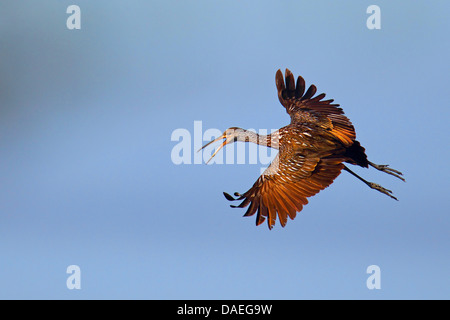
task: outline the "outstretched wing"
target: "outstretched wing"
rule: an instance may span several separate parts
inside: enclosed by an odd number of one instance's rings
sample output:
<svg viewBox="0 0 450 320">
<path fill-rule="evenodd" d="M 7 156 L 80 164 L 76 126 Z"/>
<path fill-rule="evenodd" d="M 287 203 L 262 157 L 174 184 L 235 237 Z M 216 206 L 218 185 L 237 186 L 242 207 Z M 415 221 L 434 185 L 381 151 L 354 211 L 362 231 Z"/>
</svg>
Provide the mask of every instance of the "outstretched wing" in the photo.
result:
<svg viewBox="0 0 450 320">
<path fill-rule="evenodd" d="M 249 190 L 235 199 L 228 194 L 224 193 L 225 197 L 229 200 L 243 200 L 239 206 L 231 206 L 241 208 L 249 206 L 244 216 L 251 216 L 257 213 L 256 220 L 256 225 L 260 225 L 267 218 L 268 228 L 272 229 L 278 216 L 281 224 L 284 228 L 287 222 L 287 217 L 294 219 L 296 215 L 308 202 L 307 198 L 316 194 L 331 184 L 340 173 L 344 166 L 341 159 L 306 157 L 299 154 L 290 155 L 292 154 L 280 151 L 280 152 L 270 165 Z"/>
<path fill-rule="evenodd" d="M 331 133 L 345 145 L 348 146 L 352 145 L 356 137 L 355 131 L 353 126 L 349 119 L 345 116 L 343 111 L 338 104 L 333 104 L 334 99 L 326 100 L 322 100 L 326 95 L 323 93 L 313 97 L 317 90 L 316 86 L 312 85 L 305 91 L 305 82 L 303 78 L 299 76 L 296 83 L 293 75 L 291 71 L 286 69 L 284 78 L 280 69 L 276 73 L 276 83 L 279 100 L 286 109 L 287 113 L 291 116 L 291 122 L 312 122 L 331 131 Z"/>
</svg>

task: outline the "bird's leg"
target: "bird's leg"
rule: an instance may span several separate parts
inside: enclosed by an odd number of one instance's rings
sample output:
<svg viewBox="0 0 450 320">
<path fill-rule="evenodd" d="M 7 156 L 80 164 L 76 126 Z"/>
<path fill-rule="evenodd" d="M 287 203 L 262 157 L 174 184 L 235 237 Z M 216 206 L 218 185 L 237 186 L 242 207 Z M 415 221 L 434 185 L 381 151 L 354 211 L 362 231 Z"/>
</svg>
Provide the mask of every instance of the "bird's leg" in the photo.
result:
<svg viewBox="0 0 450 320">
<path fill-rule="evenodd" d="M 403 181 L 405 181 L 406 180 L 402 177 L 403 173 L 399 171 L 388 167 L 390 166 L 388 165 L 379 165 L 368 161 L 369 165 L 373 167 L 378 170 L 394 176 L 398 178 Z"/>
<path fill-rule="evenodd" d="M 371 188 L 377 190 L 382 193 L 398 201 L 398 199 L 392 195 L 392 191 L 385 188 L 375 183 L 367 181 L 349 169 L 348 167 L 344 166 L 344 170 L 345 170 L 350 173 L 357 178 L 363 182 Z"/>
</svg>

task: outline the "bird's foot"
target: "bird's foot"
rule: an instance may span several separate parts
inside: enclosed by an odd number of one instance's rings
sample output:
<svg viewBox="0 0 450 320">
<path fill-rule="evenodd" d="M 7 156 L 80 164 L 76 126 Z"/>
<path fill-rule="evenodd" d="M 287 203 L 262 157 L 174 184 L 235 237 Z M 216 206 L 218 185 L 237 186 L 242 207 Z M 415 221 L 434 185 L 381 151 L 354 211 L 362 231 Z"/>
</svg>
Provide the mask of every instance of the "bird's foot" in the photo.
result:
<svg viewBox="0 0 450 320">
<path fill-rule="evenodd" d="M 369 182 L 368 181 L 368 186 L 373 189 L 377 190 L 382 193 L 398 201 L 398 199 L 396 197 L 392 195 L 392 191 L 385 188 L 375 183 Z"/>
<path fill-rule="evenodd" d="M 399 171 L 389 167 L 389 165 L 380 165 L 370 162 L 368 163 L 373 167 L 378 170 L 394 176 L 403 181 L 405 181 L 406 180 L 402 177 L 403 173 Z"/>
</svg>

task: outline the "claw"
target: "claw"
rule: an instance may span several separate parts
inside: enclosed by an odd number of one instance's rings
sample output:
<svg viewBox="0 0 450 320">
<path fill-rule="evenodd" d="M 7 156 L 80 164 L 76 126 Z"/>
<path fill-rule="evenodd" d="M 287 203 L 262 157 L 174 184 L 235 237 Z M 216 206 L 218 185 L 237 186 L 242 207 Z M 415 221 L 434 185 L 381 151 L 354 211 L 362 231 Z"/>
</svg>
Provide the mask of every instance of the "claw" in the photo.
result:
<svg viewBox="0 0 450 320">
<path fill-rule="evenodd" d="M 396 197 L 392 195 L 392 191 L 385 188 L 375 183 L 373 183 L 369 182 L 368 184 L 370 188 L 374 189 L 398 201 L 398 199 Z"/>
<path fill-rule="evenodd" d="M 378 170 L 386 173 L 396 177 L 401 180 L 405 182 L 405 179 L 401 176 L 403 175 L 402 172 L 399 171 L 389 167 L 389 165 L 380 165 L 370 162 L 368 163 L 373 167 Z"/>
</svg>

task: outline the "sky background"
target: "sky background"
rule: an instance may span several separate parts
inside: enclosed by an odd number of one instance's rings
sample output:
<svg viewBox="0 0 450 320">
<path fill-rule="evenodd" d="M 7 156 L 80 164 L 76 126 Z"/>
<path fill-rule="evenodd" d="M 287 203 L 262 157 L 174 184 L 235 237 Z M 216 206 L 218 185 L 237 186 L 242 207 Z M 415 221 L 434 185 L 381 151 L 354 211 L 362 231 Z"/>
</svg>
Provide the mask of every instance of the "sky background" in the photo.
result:
<svg viewBox="0 0 450 320">
<path fill-rule="evenodd" d="M 1 1 L 0 13 L 0 299 L 450 299 L 450 234 L 448 100 L 450 41 L 449 1 L 55 1 Z M 354 168 L 357 173 L 394 191 L 398 202 L 369 188 L 344 171 L 330 187 L 313 197 L 296 219 L 269 231 L 266 224 L 255 227 L 255 217 L 243 218 L 244 210 L 231 209 L 221 192 L 247 191 L 259 175 L 261 164 L 210 165 L 202 164 L 173 164 L 170 153 L 178 141 L 171 141 L 172 132 L 182 127 L 193 134 L 194 121 L 202 121 L 203 129 L 216 128 L 222 130 L 233 126 L 258 129 L 279 128 L 289 123 L 289 118 L 278 101 L 274 79 L 276 70 L 288 68 L 340 104 L 356 128 L 357 136 L 372 162 L 390 165 L 406 174 L 407 183 L 373 169 Z M 373 3 L 381 7 L 381 30 L 368 30 L 366 8 Z M 68 30 L 66 8 L 74 3 L 81 8 L 81 30 Z M 81 290 L 68 290 L 66 268 L 73 264 L 81 267 Z M 381 270 L 381 290 L 368 290 L 366 267 L 377 264 Z"/>
</svg>

